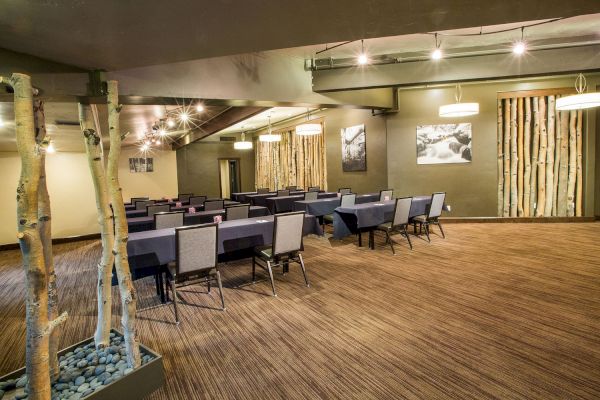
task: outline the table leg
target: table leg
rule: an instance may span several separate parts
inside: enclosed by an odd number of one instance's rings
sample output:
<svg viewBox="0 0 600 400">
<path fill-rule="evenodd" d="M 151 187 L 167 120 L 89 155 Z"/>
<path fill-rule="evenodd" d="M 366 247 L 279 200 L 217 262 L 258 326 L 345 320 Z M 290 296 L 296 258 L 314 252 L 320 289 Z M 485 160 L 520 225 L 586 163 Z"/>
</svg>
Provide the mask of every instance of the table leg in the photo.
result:
<svg viewBox="0 0 600 400">
<path fill-rule="evenodd" d="M 374 230 L 370 230 L 369 233 L 369 248 L 372 250 L 374 250 Z"/>
<path fill-rule="evenodd" d="M 362 233 L 359 229 L 358 234 L 358 246 L 361 247 L 362 247 Z"/>
</svg>

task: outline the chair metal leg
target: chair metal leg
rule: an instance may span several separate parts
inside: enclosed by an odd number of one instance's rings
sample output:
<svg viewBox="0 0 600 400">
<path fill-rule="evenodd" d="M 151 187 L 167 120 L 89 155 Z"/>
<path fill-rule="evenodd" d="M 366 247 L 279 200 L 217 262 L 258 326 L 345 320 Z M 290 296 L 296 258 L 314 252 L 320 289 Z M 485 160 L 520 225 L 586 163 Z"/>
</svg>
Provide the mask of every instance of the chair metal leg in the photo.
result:
<svg viewBox="0 0 600 400">
<path fill-rule="evenodd" d="M 160 272 L 157 272 L 155 275 L 155 280 L 157 295 L 159 295 L 161 294 L 160 287 Z"/>
<path fill-rule="evenodd" d="M 362 233 L 359 229 L 358 234 L 358 246 L 361 247 L 362 247 Z"/>
<path fill-rule="evenodd" d="M 429 228 L 429 224 L 428 223 L 425 223 L 421 225 L 424 226 L 425 232 L 428 242 L 430 242 Z"/>
<path fill-rule="evenodd" d="M 386 235 L 387 241 L 389 244 L 391 248 L 393 255 L 395 255 L 395 250 L 393 244 L 393 242 L 390 236 L 388 231 L 385 231 Z"/>
<path fill-rule="evenodd" d="M 440 230 L 442 234 L 442 236 L 445 240 L 445 234 L 443 230 L 442 225 L 439 221 L 439 220 L 436 222 L 439 227 Z"/>
<path fill-rule="evenodd" d="M 176 288 L 175 279 L 172 279 L 171 282 L 171 289 L 173 293 L 173 300 L 175 316 L 175 321 L 177 325 L 180 323 L 178 313 L 178 308 L 177 304 L 178 300 L 177 297 Z"/>
<path fill-rule="evenodd" d="M 222 310 L 226 310 L 223 292 L 222 283 L 220 273 L 217 269 L 216 273 L 217 281 L 220 295 L 222 304 Z"/>
<path fill-rule="evenodd" d="M 407 227 L 405 226 L 404 225 L 403 231 L 405 236 L 406 236 L 409 246 L 411 250 L 413 249 L 412 245 L 411 240 L 407 231 Z"/>
<path fill-rule="evenodd" d="M 301 254 L 298 254 L 302 271 L 303 273 L 305 282 L 307 287 L 310 287 L 309 281 L 308 280 L 304 263 L 303 258 Z"/>
<path fill-rule="evenodd" d="M 252 258 L 252 282 L 254 283 L 256 282 L 255 278 L 256 262 L 254 255 Z"/>
<path fill-rule="evenodd" d="M 272 288 L 274 298 L 275 297 L 277 296 L 275 288 L 273 274 L 272 270 L 271 263 L 270 261 L 267 261 L 267 265 L 268 271 L 270 277 Z"/>
<path fill-rule="evenodd" d="M 207 290 L 209 294 L 211 291 L 211 283 L 210 279 L 207 279 Z"/>
</svg>

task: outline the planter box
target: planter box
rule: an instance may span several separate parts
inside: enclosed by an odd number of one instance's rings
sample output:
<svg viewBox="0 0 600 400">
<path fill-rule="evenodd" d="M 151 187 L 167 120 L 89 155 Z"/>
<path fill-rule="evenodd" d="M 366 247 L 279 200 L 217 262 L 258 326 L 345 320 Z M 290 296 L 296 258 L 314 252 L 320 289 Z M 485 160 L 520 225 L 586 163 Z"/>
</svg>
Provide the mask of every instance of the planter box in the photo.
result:
<svg viewBox="0 0 600 400">
<path fill-rule="evenodd" d="M 164 385 L 165 380 L 162 356 L 150 349 L 140 344 L 140 351 L 142 356 L 147 355 L 151 355 L 153 359 L 129 373 L 98 390 L 82 398 L 82 400 L 113 400 L 118 399 L 141 400 L 159 388 Z M 57 353 L 59 357 L 89 343 L 95 341 L 92 337 L 62 350 Z M 25 368 L 21 368 L 0 378 L 0 382 L 20 378 L 25 372 Z M 122 337 L 122 335 L 119 331 L 113 329 L 110 331 Z"/>
</svg>

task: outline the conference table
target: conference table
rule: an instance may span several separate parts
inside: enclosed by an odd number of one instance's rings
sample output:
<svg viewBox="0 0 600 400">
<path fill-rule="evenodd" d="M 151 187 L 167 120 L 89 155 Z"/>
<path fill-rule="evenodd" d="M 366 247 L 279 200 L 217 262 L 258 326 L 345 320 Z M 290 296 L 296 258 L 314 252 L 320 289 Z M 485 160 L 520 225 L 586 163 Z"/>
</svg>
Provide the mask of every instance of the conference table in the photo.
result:
<svg viewBox="0 0 600 400">
<path fill-rule="evenodd" d="M 174 206 L 175 203 L 171 204 L 172 203 L 157 203 L 154 205 L 162 205 L 167 204 L 171 205 L 170 211 L 188 211 L 192 207 L 194 207 L 196 211 L 204 211 L 204 205 L 199 205 L 189 206 L 191 205 Z M 131 209 L 126 211 L 126 216 L 129 220 L 129 218 L 142 217 L 147 216 L 147 210 L 139 210 Z M 225 200 L 224 205 L 225 207 L 233 205 L 237 205 L 241 203 L 235 201 Z M 210 199 L 206 201 L 211 201 Z"/>
<path fill-rule="evenodd" d="M 287 212 L 294 210 L 294 202 L 304 199 L 304 193 L 296 195 L 269 197 L 265 199 L 266 206 L 272 214 Z M 337 199 L 337 192 L 319 192 L 317 195 L 319 199 L 333 198 Z"/>
<path fill-rule="evenodd" d="M 221 215 L 225 217 L 226 211 L 222 209 L 218 210 L 203 211 L 192 213 L 184 213 L 184 225 L 193 225 L 213 222 L 215 216 Z M 145 216 L 127 218 L 127 221 L 129 232 L 140 232 L 155 229 L 154 224 L 154 216 Z M 260 217 L 269 215 L 269 211 L 266 207 L 254 206 L 249 207 L 249 217 Z"/>
<path fill-rule="evenodd" d="M 373 236 L 373 231 L 379 225 L 393 220 L 393 216 L 395 205 L 395 200 L 389 200 L 358 204 L 348 207 L 337 207 L 333 214 L 333 226 L 334 230 L 333 237 L 337 240 L 354 233 L 359 233 L 359 246 L 362 245 L 360 233 L 369 231 L 369 248 L 374 249 Z M 426 196 L 413 196 L 409 216 L 411 218 L 420 215 L 427 214 L 431 201 L 431 195 Z M 443 209 L 447 211 L 447 205 L 444 204 Z"/>
<path fill-rule="evenodd" d="M 263 194 L 251 194 L 245 196 L 245 200 L 252 205 L 261 206 L 267 206 L 267 199 L 276 196 L 278 192 L 271 192 Z M 290 196 L 297 195 L 302 195 L 306 192 L 297 190 L 295 191 L 290 191 Z"/>
<path fill-rule="evenodd" d="M 340 206 L 341 198 L 336 196 L 337 197 L 326 198 L 322 198 L 315 200 L 302 200 L 294 202 L 294 211 L 304 211 L 309 214 L 319 217 L 326 215 L 333 214 L 336 208 Z M 380 193 L 370 193 L 368 194 L 356 195 L 355 204 L 360 204 L 379 201 Z"/>
</svg>

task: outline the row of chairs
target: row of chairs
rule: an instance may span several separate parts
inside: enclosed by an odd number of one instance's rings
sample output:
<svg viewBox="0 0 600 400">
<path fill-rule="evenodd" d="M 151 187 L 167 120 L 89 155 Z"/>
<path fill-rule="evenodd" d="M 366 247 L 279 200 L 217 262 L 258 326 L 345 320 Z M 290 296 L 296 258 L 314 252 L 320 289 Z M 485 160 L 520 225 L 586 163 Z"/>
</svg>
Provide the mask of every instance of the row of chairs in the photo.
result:
<svg viewBox="0 0 600 400">
<path fill-rule="evenodd" d="M 185 211 L 164 211 L 153 213 L 155 229 L 176 228 L 184 225 L 184 217 Z M 225 207 L 225 220 L 229 221 L 249 218 L 249 212 L 250 206 L 246 204 L 241 204 L 239 205 L 233 205 Z"/>
<path fill-rule="evenodd" d="M 216 281 L 218 286 L 223 311 L 226 309 L 220 272 L 218 268 L 218 224 L 205 224 L 179 228 L 176 229 L 176 261 L 169 264 L 167 277 L 173 297 L 173 303 L 176 323 L 179 324 L 178 299 L 177 288 L 186 285 L 197 283 L 206 283 L 210 294 L 211 282 Z M 256 266 L 263 268 L 269 274 L 273 296 L 277 296 L 273 275 L 273 268 L 278 267 L 288 268 L 290 263 L 298 263 L 301 267 L 306 286 L 310 286 L 306 272 L 304 261 L 300 252 L 302 248 L 302 238 L 304 219 L 304 211 L 275 215 L 272 243 L 270 246 L 261 246 L 254 249 L 252 260 L 252 282 L 256 282 Z"/>
</svg>

